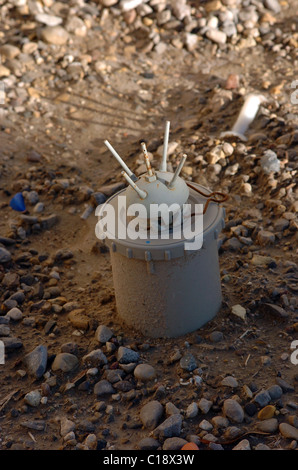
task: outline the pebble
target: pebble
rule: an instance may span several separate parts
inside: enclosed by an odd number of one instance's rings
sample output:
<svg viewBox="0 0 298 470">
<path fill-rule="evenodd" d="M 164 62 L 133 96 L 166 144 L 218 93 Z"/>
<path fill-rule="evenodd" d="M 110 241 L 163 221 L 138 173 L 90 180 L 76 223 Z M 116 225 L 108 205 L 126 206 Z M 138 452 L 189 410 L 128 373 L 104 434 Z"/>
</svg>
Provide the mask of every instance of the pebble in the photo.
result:
<svg viewBox="0 0 298 470">
<path fill-rule="evenodd" d="M 212 41 L 218 44 L 225 44 L 227 40 L 227 36 L 226 33 L 217 29 L 209 29 L 206 33 L 206 37 Z"/>
<path fill-rule="evenodd" d="M 185 414 L 186 418 L 192 419 L 192 418 L 196 417 L 199 411 L 197 403 L 193 402 L 187 408 Z"/>
<path fill-rule="evenodd" d="M 120 346 L 118 350 L 117 357 L 118 362 L 122 364 L 127 364 L 135 362 L 138 362 L 139 358 L 140 358 L 138 353 L 135 351 L 129 348 L 122 346 Z"/>
<path fill-rule="evenodd" d="M 37 389 L 26 394 L 24 398 L 24 402 L 29 405 L 33 407 L 38 407 L 40 404 L 41 399 L 41 395 L 39 391 Z"/>
<path fill-rule="evenodd" d="M 115 393 L 115 389 L 112 387 L 111 383 L 104 379 L 96 383 L 94 387 L 94 394 L 98 396 L 109 395 L 113 394 Z"/>
<path fill-rule="evenodd" d="M 29 374 L 39 379 L 42 377 L 46 370 L 47 364 L 47 360 L 48 356 L 47 347 L 43 345 L 39 345 L 33 350 L 24 357 L 23 362 L 26 367 Z"/>
<path fill-rule="evenodd" d="M 264 4 L 266 8 L 267 8 L 275 13 L 279 13 L 281 10 L 280 4 L 278 0 L 264 0 Z"/>
<path fill-rule="evenodd" d="M 77 368 L 79 363 L 78 359 L 75 355 L 68 353 L 61 353 L 57 354 L 52 365 L 52 370 L 55 371 L 61 370 L 61 371 L 66 373 L 71 371 Z"/>
<path fill-rule="evenodd" d="M 277 154 L 271 150 L 266 150 L 266 151 L 263 156 L 260 160 L 261 167 L 264 173 L 268 175 L 272 173 L 278 173 L 280 170 L 280 162 L 278 158 L 277 159 Z"/>
<path fill-rule="evenodd" d="M 192 354 L 191 353 L 187 353 L 181 358 L 180 363 L 180 367 L 184 370 L 190 372 L 196 369 L 197 368 L 197 364 L 196 360 Z"/>
<path fill-rule="evenodd" d="M 180 414 L 180 410 L 171 402 L 167 402 L 165 407 L 166 415 L 169 416 L 173 415 L 174 414 Z"/>
<path fill-rule="evenodd" d="M 262 432 L 274 433 L 278 428 L 278 420 L 275 418 L 272 418 L 261 421 L 257 423 L 256 424 L 257 429 Z"/>
<path fill-rule="evenodd" d="M 68 319 L 73 327 L 85 331 L 89 329 L 89 325 L 90 321 L 89 317 L 84 313 L 84 309 L 78 309 L 74 310 L 68 314 Z"/>
<path fill-rule="evenodd" d="M 86 355 L 82 358 L 83 363 L 94 366 L 99 367 L 108 363 L 107 357 L 105 355 L 101 349 L 97 349 L 92 351 Z"/>
<path fill-rule="evenodd" d="M 164 439 L 172 437 L 179 437 L 181 431 L 182 423 L 182 416 L 179 414 L 174 414 L 168 418 L 163 422 L 156 428 L 153 431 L 153 437 L 157 438 L 158 439 Z"/>
<path fill-rule="evenodd" d="M 287 423 L 281 423 L 279 426 L 279 430 L 283 437 L 287 438 L 288 439 L 293 439 L 297 441 L 298 441 L 298 429 L 291 425 Z"/>
<path fill-rule="evenodd" d="M 154 400 L 149 402 L 142 407 L 140 411 L 140 418 L 143 425 L 146 429 L 152 430 L 156 428 L 163 414 L 163 407 L 160 402 Z"/>
<path fill-rule="evenodd" d="M 235 451 L 240 450 L 246 451 L 251 450 L 250 444 L 248 440 L 247 439 L 243 439 L 231 450 Z"/>
<path fill-rule="evenodd" d="M 210 410 L 213 403 L 211 400 L 205 399 L 207 398 L 202 397 L 199 401 L 198 403 L 198 407 L 203 414 L 207 414 Z"/>
<path fill-rule="evenodd" d="M 274 415 L 276 410 L 276 407 L 272 405 L 267 405 L 259 411 L 258 415 L 258 419 L 263 420 L 265 420 L 273 418 Z"/>
<path fill-rule="evenodd" d="M 238 387 L 238 381 L 232 376 L 226 376 L 220 383 L 220 385 L 228 387 L 234 388 Z"/>
<path fill-rule="evenodd" d="M 68 33 L 62 26 L 58 25 L 56 26 L 46 26 L 46 27 L 42 29 L 41 34 L 42 39 L 46 42 L 50 44 L 57 45 L 65 45 L 69 38 L 69 34 Z"/>
<path fill-rule="evenodd" d="M 104 325 L 99 325 L 95 333 L 95 338 L 99 343 L 103 343 L 103 344 L 107 342 L 111 339 L 113 335 L 113 331 L 111 329 Z"/>
<path fill-rule="evenodd" d="M 63 438 L 64 437 L 75 430 L 76 426 L 74 422 L 65 417 L 63 417 L 60 421 L 60 434 Z"/>
<path fill-rule="evenodd" d="M 11 253 L 3 247 L 0 247 L 0 264 L 3 264 L 9 262 L 11 259 Z M 1 72 L 0 75 L 1 77 Z"/>
<path fill-rule="evenodd" d="M 138 364 L 134 370 L 134 375 L 136 379 L 142 381 L 142 382 L 146 382 L 154 379 L 156 375 L 156 371 L 155 371 L 154 367 L 148 364 Z"/>
<path fill-rule="evenodd" d="M 143 451 L 152 450 L 156 450 L 160 447 L 160 443 L 156 439 L 149 437 L 145 437 L 147 438 L 144 438 L 140 441 L 139 441 L 137 446 L 139 450 L 145 450 Z"/>
<path fill-rule="evenodd" d="M 210 341 L 214 343 L 217 343 L 223 340 L 223 333 L 220 331 L 213 331 L 209 336 Z"/>
<path fill-rule="evenodd" d="M 9 310 L 6 315 L 7 317 L 14 321 L 20 321 L 23 317 L 23 312 L 22 314 L 21 310 L 16 307 Z"/>
<path fill-rule="evenodd" d="M 271 400 L 271 397 L 267 390 L 261 390 L 254 398 L 254 402 L 262 408 L 269 404 Z"/>
<path fill-rule="evenodd" d="M 260 244 L 260 245 L 264 245 L 264 246 L 272 244 L 275 242 L 275 235 L 271 231 L 265 230 L 260 230 L 257 237 Z"/>
<path fill-rule="evenodd" d="M 173 438 L 169 438 L 164 441 L 162 449 L 165 451 L 171 451 L 180 450 L 187 442 L 186 440 L 178 437 L 171 437 Z"/>
<path fill-rule="evenodd" d="M 199 428 L 208 432 L 209 432 L 213 429 L 213 425 L 208 421 L 206 420 L 202 420 L 199 424 Z"/>
<path fill-rule="evenodd" d="M 236 423 L 242 423 L 242 422 L 244 418 L 244 413 L 243 409 L 239 403 L 236 400 L 232 399 L 227 399 L 224 401 L 223 408 L 223 412 L 226 417 L 232 421 Z"/>
</svg>

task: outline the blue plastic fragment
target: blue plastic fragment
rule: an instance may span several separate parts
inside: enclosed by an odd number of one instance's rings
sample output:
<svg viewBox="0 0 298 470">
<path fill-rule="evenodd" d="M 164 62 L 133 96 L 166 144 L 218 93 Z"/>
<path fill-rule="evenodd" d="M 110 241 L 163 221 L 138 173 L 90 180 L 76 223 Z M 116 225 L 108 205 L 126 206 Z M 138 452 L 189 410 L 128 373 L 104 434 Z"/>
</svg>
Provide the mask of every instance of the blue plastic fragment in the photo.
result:
<svg viewBox="0 0 298 470">
<path fill-rule="evenodd" d="M 9 204 L 12 209 L 16 211 L 22 212 L 26 210 L 26 208 L 24 198 L 21 192 L 17 192 L 14 197 L 11 199 Z"/>
</svg>

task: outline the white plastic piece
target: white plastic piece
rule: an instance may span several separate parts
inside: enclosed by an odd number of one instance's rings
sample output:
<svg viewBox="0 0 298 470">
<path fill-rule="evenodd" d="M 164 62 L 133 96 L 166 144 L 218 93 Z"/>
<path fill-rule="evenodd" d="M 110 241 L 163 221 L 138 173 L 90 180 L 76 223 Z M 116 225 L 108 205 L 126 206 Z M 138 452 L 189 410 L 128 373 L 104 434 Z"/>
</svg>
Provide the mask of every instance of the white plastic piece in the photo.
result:
<svg viewBox="0 0 298 470">
<path fill-rule="evenodd" d="M 250 125 L 254 119 L 259 109 L 260 104 L 265 101 L 265 97 L 261 95 L 251 94 L 247 96 L 241 109 L 237 119 L 231 131 L 222 132 L 220 136 L 221 138 L 226 137 L 237 137 L 243 141 L 247 141 L 247 139 L 244 135 Z"/>
<path fill-rule="evenodd" d="M 160 167 L 160 171 L 167 171 L 167 155 L 168 147 L 169 135 L 170 125 L 170 121 L 166 121 L 165 131 L 164 138 L 163 154 L 161 163 Z"/>
<path fill-rule="evenodd" d="M 177 167 L 172 179 L 168 185 L 169 189 L 173 188 L 175 185 L 175 183 L 179 175 L 186 160 L 187 156 L 188 155 L 184 154 L 183 155 Z"/>
<path fill-rule="evenodd" d="M 133 173 L 128 167 L 120 156 L 112 146 L 106 139 L 104 142 L 107 147 L 120 164 L 125 171 L 127 175 L 131 178 L 132 181 L 136 181 L 137 179 L 135 175 Z"/>
<path fill-rule="evenodd" d="M 140 189 L 130 177 L 128 174 L 123 171 L 121 173 L 124 177 L 128 183 L 137 193 L 141 199 L 145 199 L 147 196 L 147 192 Z"/>
</svg>

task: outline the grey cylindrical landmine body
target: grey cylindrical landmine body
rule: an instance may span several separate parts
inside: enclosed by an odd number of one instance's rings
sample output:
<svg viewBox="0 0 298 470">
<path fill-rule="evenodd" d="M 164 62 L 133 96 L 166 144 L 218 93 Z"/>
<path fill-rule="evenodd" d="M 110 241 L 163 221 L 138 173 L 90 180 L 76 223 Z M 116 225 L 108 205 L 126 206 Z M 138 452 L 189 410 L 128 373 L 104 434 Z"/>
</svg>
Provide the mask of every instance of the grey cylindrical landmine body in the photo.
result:
<svg viewBox="0 0 298 470">
<path fill-rule="evenodd" d="M 221 305 L 221 291 L 219 267 L 217 238 L 224 225 L 224 209 L 216 203 L 210 203 L 203 219 L 204 226 L 203 235 L 203 247 L 197 250 L 185 250 L 185 239 L 177 240 L 170 239 L 146 240 L 112 239 L 106 238 L 106 243 L 110 249 L 117 310 L 119 315 L 127 325 L 149 337 L 176 337 L 196 330 L 215 317 Z M 190 188 L 188 203 L 195 204 L 205 204 L 207 200 Z M 125 195 L 125 189 L 106 201 L 115 207 L 117 214 L 118 195 Z M 204 192 L 210 193 L 209 190 L 197 184 L 191 184 Z"/>
</svg>

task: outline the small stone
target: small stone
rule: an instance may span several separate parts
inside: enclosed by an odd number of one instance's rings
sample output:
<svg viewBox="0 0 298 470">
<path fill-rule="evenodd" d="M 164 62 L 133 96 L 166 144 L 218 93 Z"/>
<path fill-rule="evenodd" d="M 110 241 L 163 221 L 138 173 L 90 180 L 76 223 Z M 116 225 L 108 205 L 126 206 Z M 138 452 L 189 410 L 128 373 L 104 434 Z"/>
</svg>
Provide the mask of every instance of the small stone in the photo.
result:
<svg viewBox="0 0 298 470">
<path fill-rule="evenodd" d="M 145 382 L 155 379 L 156 373 L 155 368 L 148 364 L 138 364 L 134 370 L 134 375 L 138 381 L 139 380 Z"/>
<path fill-rule="evenodd" d="M 180 367 L 184 370 L 190 372 L 196 369 L 197 368 L 197 364 L 195 359 L 193 355 L 190 353 L 188 353 L 183 356 L 180 361 Z"/>
<path fill-rule="evenodd" d="M 239 88 L 239 75 L 235 74 L 232 73 L 231 75 L 230 73 L 226 81 L 225 88 L 226 89 L 228 90 L 235 89 Z M 233 150 L 235 149 L 231 146 L 233 149 Z M 223 150 L 225 151 L 224 148 Z M 231 145 L 230 143 L 229 145 Z M 232 152 L 233 154 L 233 151 Z"/>
<path fill-rule="evenodd" d="M 236 400 L 232 399 L 228 399 L 224 401 L 223 408 L 224 415 L 233 422 L 240 423 L 243 421 L 244 417 L 244 413 L 243 409 L 239 403 Z"/>
<path fill-rule="evenodd" d="M 61 371 L 66 373 L 71 371 L 75 369 L 78 365 L 79 363 L 78 359 L 75 355 L 68 353 L 59 353 L 55 358 L 55 359 L 52 365 L 52 370 L 55 371 L 61 370 Z"/>
<path fill-rule="evenodd" d="M 10 327 L 6 325 L 2 324 L 0 324 L 0 337 L 8 337 L 10 334 Z"/>
<path fill-rule="evenodd" d="M 155 429 L 158 424 L 159 421 L 163 414 L 163 407 L 160 402 L 154 400 L 149 402 L 141 408 L 140 413 L 140 418 L 142 423 L 145 428 L 151 430 Z"/>
<path fill-rule="evenodd" d="M 62 26 L 58 25 L 56 26 L 46 26 L 41 32 L 42 39 L 46 42 L 50 44 L 57 45 L 65 45 L 68 40 L 69 36 L 67 32 Z"/>
<path fill-rule="evenodd" d="M 203 414 L 207 414 L 210 410 L 213 403 L 212 401 L 207 399 L 203 397 L 203 398 L 200 399 L 198 403 L 198 407 L 201 411 Z"/>
<path fill-rule="evenodd" d="M 245 321 L 246 321 L 246 309 L 240 305 L 238 304 L 233 306 L 232 305 L 231 311 L 232 313 L 240 318 Z"/>
<path fill-rule="evenodd" d="M 9 251 L 2 247 L 0 247 L 0 264 L 2 264 L 10 261 L 11 259 L 11 253 Z M 1 78 L 1 73 L 0 76 Z"/>
<path fill-rule="evenodd" d="M 84 443 L 88 448 L 92 450 L 96 450 L 97 448 L 97 438 L 95 434 L 88 434 L 88 435 L 85 440 Z"/>
<path fill-rule="evenodd" d="M 260 230 L 257 236 L 257 238 L 260 244 L 262 245 L 266 245 L 273 244 L 275 240 L 275 236 L 274 233 L 271 232 L 266 230 Z"/>
<path fill-rule="evenodd" d="M 280 13 L 281 9 L 280 5 L 278 0 L 264 0 L 264 4 L 266 8 L 267 8 L 275 13 Z"/>
<path fill-rule="evenodd" d="M 228 387 L 234 388 L 238 387 L 238 383 L 236 379 L 232 376 L 226 376 L 220 383 L 220 385 Z"/>
<path fill-rule="evenodd" d="M 186 440 L 178 437 L 173 437 L 165 440 L 162 449 L 165 451 L 169 451 L 180 450 L 187 442 Z"/>
<path fill-rule="evenodd" d="M 7 77 L 9 76 L 11 72 L 10 72 L 9 68 L 6 67 L 2 64 L 0 64 L 0 78 Z"/>
<path fill-rule="evenodd" d="M 135 351 L 131 349 L 126 347 L 120 346 L 118 350 L 117 358 L 118 362 L 123 364 L 127 364 L 135 362 L 138 362 L 139 358 L 139 354 Z"/>
<path fill-rule="evenodd" d="M 224 32 L 217 29 L 209 29 L 206 33 L 206 37 L 212 41 L 218 44 L 225 44 L 227 39 L 227 36 Z"/>
<path fill-rule="evenodd" d="M 108 361 L 105 355 L 101 349 L 96 349 L 87 354 L 88 355 L 83 356 L 83 363 L 90 365 L 92 365 L 98 367 L 104 365 L 108 363 Z"/>
<path fill-rule="evenodd" d="M 208 432 L 210 432 L 213 428 L 213 426 L 210 422 L 206 420 L 202 420 L 199 425 L 199 428 Z"/>
<path fill-rule="evenodd" d="M 20 50 L 19 48 L 13 45 L 9 44 L 5 44 L 0 47 L 0 54 L 8 59 L 13 59 L 19 55 L 21 51 Z"/>
<path fill-rule="evenodd" d="M 95 338 L 99 343 L 103 343 L 103 344 L 107 342 L 111 339 L 113 335 L 113 331 L 111 329 L 104 325 L 99 325 L 95 333 Z"/>
<path fill-rule="evenodd" d="M 167 402 L 165 407 L 166 415 L 169 416 L 173 415 L 174 414 L 180 414 L 180 410 L 171 402 Z"/>
<path fill-rule="evenodd" d="M 250 444 L 248 440 L 247 439 L 243 439 L 232 449 L 233 451 L 242 450 L 246 451 L 251 450 Z"/>
<path fill-rule="evenodd" d="M 137 446 L 139 450 L 157 450 L 159 446 L 160 448 L 160 443 L 155 439 L 150 437 L 146 437 L 148 438 L 145 438 L 140 441 L 139 442 Z"/>
<path fill-rule="evenodd" d="M 277 154 L 271 150 L 266 150 L 263 157 L 261 157 L 260 162 L 262 168 L 264 172 L 265 173 L 269 175 L 271 173 L 278 173 L 280 170 L 280 162 L 277 157 Z"/>
<path fill-rule="evenodd" d="M 23 317 L 23 312 L 22 314 L 21 310 L 16 307 L 9 310 L 6 315 L 7 317 L 14 321 L 20 321 Z"/>
<path fill-rule="evenodd" d="M 26 394 L 24 398 L 25 403 L 33 407 L 38 407 L 40 403 L 41 399 L 41 395 L 39 391 L 37 389 Z"/>
<path fill-rule="evenodd" d="M 84 331 L 88 330 L 90 321 L 88 317 L 84 314 L 84 309 L 78 309 L 74 310 L 68 314 L 68 319 L 74 328 L 77 328 Z"/>
<path fill-rule="evenodd" d="M 198 412 L 198 405 L 194 402 L 187 407 L 185 415 L 187 419 L 188 418 L 191 419 L 197 416 Z"/>
<path fill-rule="evenodd" d="M 109 395 L 113 394 L 115 393 L 115 389 L 112 386 L 107 380 L 103 379 L 96 383 L 94 387 L 94 394 L 98 396 Z"/>
<path fill-rule="evenodd" d="M 60 422 L 60 433 L 62 437 L 64 437 L 69 434 L 69 433 L 74 431 L 76 427 L 74 422 L 64 417 L 63 417 Z"/>
<path fill-rule="evenodd" d="M 290 392 L 294 392 L 295 390 L 295 388 L 283 379 L 279 377 L 277 377 L 276 381 L 277 383 L 281 388 L 284 393 Z"/>
<path fill-rule="evenodd" d="M 227 418 L 222 416 L 216 416 L 211 419 L 211 423 L 212 423 L 214 427 L 219 428 L 227 428 L 229 424 L 229 422 Z"/>
<path fill-rule="evenodd" d="M 270 403 L 271 399 L 270 395 L 267 391 L 263 390 L 264 391 L 260 391 L 254 398 L 254 402 L 260 406 L 260 407 L 264 407 Z"/>
<path fill-rule="evenodd" d="M 214 343 L 218 343 L 218 342 L 222 341 L 223 337 L 223 333 L 220 331 L 213 331 L 209 336 L 210 341 Z"/>
<path fill-rule="evenodd" d="M 274 415 L 276 410 L 276 407 L 272 405 L 267 405 L 259 411 L 258 415 L 258 419 L 263 420 L 265 420 L 273 418 Z"/>
<path fill-rule="evenodd" d="M 293 439 L 297 441 L 298 441 L 298 429 L 291 425 L 287 423 L 281 423 L 279 426 L 279 430 L 283 437 L 287 438 L 288 439 Z"/>
<path fill-rule="evenodd" d="M 256 445 L 254 449 L 255 450 L 260 451 L 271 450 L 271 448 L 265 444 L 260 443 Z"/>
<path fill-rule="evenodd" d="M 271 418 L 258 422 L 256 425 L 257 429 L 262 432 L 266 432 L 271 433 L 275 432 L 278 428 L 278 420 L 275 418 Z"/>
<path fill-rule="evenodd" d="M 43 345 L 39 345 L 33 350 L 24 357 L 24 363 L 27 369 L 29 374 L 39 379 L 42 377 L 46 370 L 47 364 L 48 353 L 47 352 L 47 347 Z"/>
<path fill-rule="evenodd" d="M 179 437 L 181 431 L 182 423 L 182 416 L 179 414 L 174 414 L 168 418 L 156 428 L 154 429 L 153 433 L 153 437 L 160 439 L 160 438 L 163 439 L 173 437 Z"/>
<path fill-rule="evenodd" d="M 252 402 L 248 402 L 250 403 L 245 404 L 244 408 L 245 412 L 249 415 L 247 416 L 253 416 L 257 413 L 257 409 L 256 405 Z"/>
</svg>

